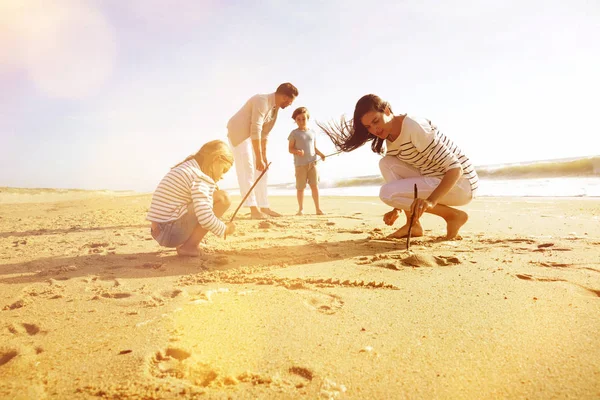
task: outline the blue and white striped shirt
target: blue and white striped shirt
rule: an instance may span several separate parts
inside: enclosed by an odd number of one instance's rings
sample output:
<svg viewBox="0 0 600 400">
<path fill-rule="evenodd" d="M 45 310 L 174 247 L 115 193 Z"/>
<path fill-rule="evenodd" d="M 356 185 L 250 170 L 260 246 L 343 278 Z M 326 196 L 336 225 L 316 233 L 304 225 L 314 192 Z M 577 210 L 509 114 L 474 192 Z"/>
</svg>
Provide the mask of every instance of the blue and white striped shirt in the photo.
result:
<svg viewBox="0 0 600 400">
<path fill-rule="evenodd" d="M 405 116 L 402 125 L 401 133 L 395 141 L 386 140 L 386 156 L 395 156 L 405 163 L 418 169 L 423 176 L 436 177 L 443 177 L 447 171 L 456 168 L 462 168 L 463 177 L 469 180 L 472 192 L 475 193 L 478 187 L 479 178 L 469 158 L 447 137 L 439 131 L 437 127 L 428 120 Z"/>
<path fill-rule="evenodd" d="M 162 223 L 174 221 L 180 218 L 188 212 L 188 204 L 192 203 L 199 225 L 220 237 L 224 236 L 226 226 L 213 212 L 213 194 L 217 187 L 214 180 L 202 172 L 196 160 L 191 159 L 171 169 L 161 181 L 153 195 L 148 214 L 147 220 Z"/>
</svg>

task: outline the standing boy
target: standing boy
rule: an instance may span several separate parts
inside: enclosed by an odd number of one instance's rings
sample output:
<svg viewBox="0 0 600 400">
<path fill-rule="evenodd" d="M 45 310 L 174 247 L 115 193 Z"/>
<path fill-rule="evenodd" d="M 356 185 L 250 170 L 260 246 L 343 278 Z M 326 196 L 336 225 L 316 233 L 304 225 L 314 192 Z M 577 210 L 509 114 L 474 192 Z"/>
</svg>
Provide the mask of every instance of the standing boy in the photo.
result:
<svg viewBox="0 0 600 400">
<path fill-rule="evenodd" d="M 289 152 L 294 155 L 295 173 L 296 179 L 297 197 L 299 208 L 297 215 L 303 215 L 303 208 L 304 192 L 307 182 L 311 189 L 317 215 L 322 215 L 324 214 L 319 205 L 319 197 L 318 184 L 319 178 L 316 164 L 318 155 L 324 161 L 326 156 L 316 148 L 316 135 L 314 131 L 307 127 L 309 116 L 308 110 L 304 107 L 299 107 L 293 113 L 292 117 L 296 122 L 299 128 L 292 131 L 288 137 L 289 143 Z"/>
</svg>

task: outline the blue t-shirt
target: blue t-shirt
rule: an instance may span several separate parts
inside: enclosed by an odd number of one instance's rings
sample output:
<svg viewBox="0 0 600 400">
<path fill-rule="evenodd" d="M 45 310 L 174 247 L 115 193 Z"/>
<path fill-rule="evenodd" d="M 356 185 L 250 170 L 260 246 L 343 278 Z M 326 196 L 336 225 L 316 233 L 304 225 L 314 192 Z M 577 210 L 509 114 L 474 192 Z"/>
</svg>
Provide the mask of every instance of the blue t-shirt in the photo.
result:
<svg viewBox="0 0 600 400">
<path fill-rule="evenodd" d="M 317 156 L 315 150 L 315 132 L 311 129 L 304 131 L 299 129 L 295 129 L 289 134 L 288 140 L 295 140 L 295 148 L 300 150 L 304 150 L 304 156 L 299 156 L 294 153 L 294 162 L 295 166 L 300 166 L 309 164 L 317 160 Z"/>
</svg>

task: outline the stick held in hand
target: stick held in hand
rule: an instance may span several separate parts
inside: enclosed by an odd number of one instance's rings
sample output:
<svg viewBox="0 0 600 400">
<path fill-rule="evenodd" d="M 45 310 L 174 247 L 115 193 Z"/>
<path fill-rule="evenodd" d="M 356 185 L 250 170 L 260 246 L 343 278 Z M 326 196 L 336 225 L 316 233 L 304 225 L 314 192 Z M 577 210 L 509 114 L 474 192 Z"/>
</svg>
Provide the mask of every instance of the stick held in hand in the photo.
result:
<svg viewBox="0 0 600 400">
<path fill-rule="evenodd" d="M 258 177 L 244 197 L 233 214 L 229 222 L 232 222 L 236 216 L 239 210 L 243 204 L 257 184 L 267 171 L 271 163 L 270 161 L 262 172 Z"/>
<path fill-rule="evenodd" d="M 413 211 L 411 215 L 407 236 L 406 250 L 409 250 L 410 244 L 411 233 L 414 220 L 415 212 Z M 418 191 L 417 186 L 418 185 L 414 184 L 414 199 L 417 199 L 418 195 Z"/>
<path fill-rule="evenodd" d="M 343 152 L 341 151 L 337 151 L 337 152 L 326 155 L 325 154 L 325 158 L 337 155 Z"/>
</svg>

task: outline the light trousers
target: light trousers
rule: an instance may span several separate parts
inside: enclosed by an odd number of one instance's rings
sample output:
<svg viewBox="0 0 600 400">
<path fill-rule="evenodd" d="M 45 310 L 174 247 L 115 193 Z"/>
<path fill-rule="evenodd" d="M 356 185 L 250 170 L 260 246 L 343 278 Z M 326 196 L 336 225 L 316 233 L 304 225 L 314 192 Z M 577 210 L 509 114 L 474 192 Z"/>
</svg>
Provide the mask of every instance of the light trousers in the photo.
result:
<svg viewBox="0 0 600 400">
<path fill-rule="evenodd" d="M 379 166 L 384 179 L 386 183 L 380 188 L 380 199 L 386 204 L 395 208 L 409 211 L 414 199 L 414 184 L 417 184 L 418 193 L 418 197 L 425 199 L 435 190 L 441 181 L 441 178 L 423 176 L 419 170 L 403 162 L 395 156 L 385 156 L 380 161 Z M 459 206 L 468 204 L 473 198 L 470 183 L 467 178 L 461 177 L 451 190 L 445 195 L 439 199 L 438 204 L 449 206 Z"/>
<path fill-rule="evenodd" d="M 235 147 L 230 143 L 232 150 L 239 187 L 242 198 L 246 195 L 256 179 L 262 172 L 255 169 L 255 156 L 251 139 L 248 138 Z M 267 193 L 268 170 L 250 194 L 244 204 L 245 206 L 250 207 L 269 208 Z"/>
</svg>

